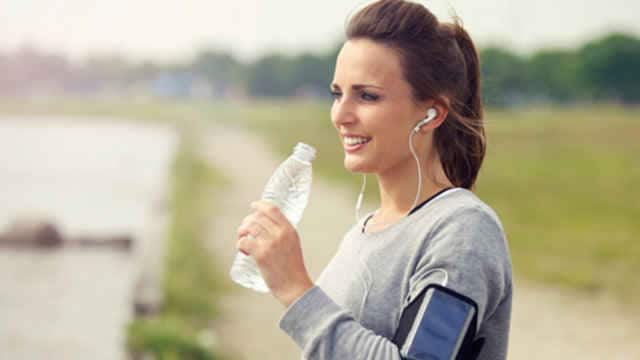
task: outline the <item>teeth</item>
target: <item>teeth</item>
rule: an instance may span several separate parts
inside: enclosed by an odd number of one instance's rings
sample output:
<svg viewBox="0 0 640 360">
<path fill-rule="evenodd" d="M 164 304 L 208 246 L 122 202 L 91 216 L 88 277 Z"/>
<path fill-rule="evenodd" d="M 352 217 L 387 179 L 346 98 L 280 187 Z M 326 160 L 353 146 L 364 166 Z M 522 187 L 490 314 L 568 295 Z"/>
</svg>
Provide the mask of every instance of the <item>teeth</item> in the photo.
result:
<svg viewBox="0 0 640 360">
<path fill-rule="evenodd" d="M 345 137 L 344 140 L 346 145 L 352 145 L 364 143 L 369 141 L 370 139 L 371 138 L 355 137 Z"/>
</svg>

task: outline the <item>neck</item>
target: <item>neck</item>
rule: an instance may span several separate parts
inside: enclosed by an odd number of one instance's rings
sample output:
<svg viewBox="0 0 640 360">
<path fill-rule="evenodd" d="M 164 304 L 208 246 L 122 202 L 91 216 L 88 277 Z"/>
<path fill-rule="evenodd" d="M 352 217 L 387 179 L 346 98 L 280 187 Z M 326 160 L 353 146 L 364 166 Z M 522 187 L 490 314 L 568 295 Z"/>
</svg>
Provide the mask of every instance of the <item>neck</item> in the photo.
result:
<svg viewBox="0 0 640 360">
<path fill-rule="evenodd" d="M 411 155 L 407 160 L 401 163 L 397 166 L 382 173 L 377 174 L 381 203 L 380 207 L 376 214 L 380 220 L 387 219 L 393 220 L 404 216 L 413 208 L 418 188 L 418 176 L 416 163 L 414 158 Z M 416 205 L 426 200 L 444 188 L 453 186 L 446 176 L 438 157 L 430 154 L 426 161 L 421 162 L 422 184 Z"/>
</svg>

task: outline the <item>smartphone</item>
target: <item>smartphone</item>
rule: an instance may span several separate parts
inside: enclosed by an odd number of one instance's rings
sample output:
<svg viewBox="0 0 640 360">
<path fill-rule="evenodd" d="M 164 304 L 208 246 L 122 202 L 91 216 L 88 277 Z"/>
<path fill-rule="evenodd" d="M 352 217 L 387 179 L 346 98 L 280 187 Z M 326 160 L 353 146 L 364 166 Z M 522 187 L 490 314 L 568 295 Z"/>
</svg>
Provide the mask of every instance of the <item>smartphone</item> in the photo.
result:
<svg viewBox="0 0 640 360">
<path fill-rule="evenodd" d="M 420 360 L 453 360 L 463 358 L 463 354 L 468 353 L 475 334 L 477 311 L 477 305 L 470 299 L 449 289 L 436 284 L 432 284 L 422 291 L 410 304 L 403 313 L 397 334 L 398 342 L 402 356 L 407 359 Z"/>
</svg>

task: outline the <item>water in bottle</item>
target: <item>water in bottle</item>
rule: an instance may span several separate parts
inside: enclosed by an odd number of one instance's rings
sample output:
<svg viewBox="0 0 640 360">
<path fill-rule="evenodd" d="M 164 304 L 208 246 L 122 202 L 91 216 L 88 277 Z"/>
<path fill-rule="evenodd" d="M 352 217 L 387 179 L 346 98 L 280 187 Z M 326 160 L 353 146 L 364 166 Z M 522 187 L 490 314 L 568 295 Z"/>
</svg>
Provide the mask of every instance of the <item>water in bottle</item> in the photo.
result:
<svg viewBox="0 0 640 360">
<path fill-rule="evenodd" d="M 315 158 L 316 150 L 312 146 L 299 142 L 294 148 L 293 154 L 282 163 L 276 170 L 267 183 L 262 195 L 262 200 L 268 200 L 276 205 L 294 227 L 298 224 L 307 205 L 311 187 L 312 177 L 311 161 Z M 253 258 L 238 251 L 230 272 L 231 279 L 241 285 L 259 292 L 268 293 L 269 289 L 263 279 Z"/>
</svg>

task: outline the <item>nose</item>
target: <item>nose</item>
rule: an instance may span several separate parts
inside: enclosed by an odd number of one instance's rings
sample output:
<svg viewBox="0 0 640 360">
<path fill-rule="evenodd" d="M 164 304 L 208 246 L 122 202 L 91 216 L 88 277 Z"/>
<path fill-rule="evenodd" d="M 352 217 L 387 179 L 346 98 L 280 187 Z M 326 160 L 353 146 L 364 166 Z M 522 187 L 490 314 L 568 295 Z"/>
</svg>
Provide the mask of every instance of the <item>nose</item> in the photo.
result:
<svg viewBox="0 0 640 360">
<path fill-rule="evenodd" d="M 343 100 L 335 100 L 332 106 L 331 116 L 333 124 L 336 129 L 340 130 L 341 127 L 351 124 L 355 122 L 357 118 L 355 112 L 354 106 L 347 101 Z"/>
</svg>

